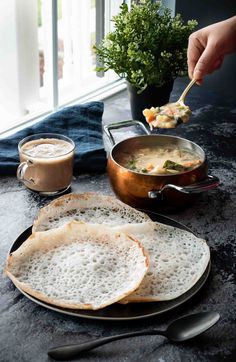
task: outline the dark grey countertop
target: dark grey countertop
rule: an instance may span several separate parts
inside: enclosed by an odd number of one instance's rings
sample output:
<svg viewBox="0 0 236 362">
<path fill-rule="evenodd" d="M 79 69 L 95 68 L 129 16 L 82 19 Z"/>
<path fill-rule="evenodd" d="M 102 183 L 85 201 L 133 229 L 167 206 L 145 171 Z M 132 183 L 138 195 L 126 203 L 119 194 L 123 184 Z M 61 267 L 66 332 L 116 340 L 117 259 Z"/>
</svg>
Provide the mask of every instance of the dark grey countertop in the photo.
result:
<svg viewBox="0 0 236 362">
<path fill-rule="evenodd" d="M 9 362 L 18 361 L 35 362 L 52 361 L 47 355 L 47 350 L 53 346 L 68 343 L 82 342 L 98 337 L 147 328 L 164 328 L 174 319 L 188 313 L 200 311 L 215 310 L 220 313 L 221 319 L 214 327 L 198 338 L 181 344 L 174 344 L 159 336 L 145 336 L 117 341 L 94 350 L 79 359 L 79 361 L 118 362 L 132 361 L 165 362 L 179 362 L 232 361 L 236 355 L 236 290 L 235 286 L 236 224 L 236 97 L 230 96 L 226 98 L 216 92 L 194 87 L 186 100 L 194 112 L 188 125 L 184 125 L 175 130 L 161 131 L 163 133 L 178 135 L 193 141 L 200 145 L 205 151 L 208 157 L 211 174 L 218 176 L 221 182 L 219 188 L 201 195 L 192 207 L 180 212 L 173 213 L 168 216 L 184 224 L 200 237 L 205 238 L 210 246 L 212 265 L 209 278 L 200 291 L 190 300 L 173 310 L 161 315 L 144 320 L 119 322 L 82 319 L 55 312 L 38 305 L 28 299 L 17 290 L 10 280 L 1 275 L 0 292 L 0 311 L 1 315 L 0 332 L 0 361 Z M 0 262 L 2 271 L 10 247 L 19 234 L 31 225 L 40 208 L 50 201 L 46 198 L 42 198 L 30 192 L 13 177 L 0 177 Z M 105 194 L 113 194 L 106 174 L 84 174 L 74 178 L 71 191 L 78 193 L 89 191 L 94 191 Z M 104 122 L 107 123 L 131 118 L 126 90 L 118 95 L 105 101 Z M 171 98 L 176 100 L 187 82 L 183 80 L 176 82 Z"/>
</svg>

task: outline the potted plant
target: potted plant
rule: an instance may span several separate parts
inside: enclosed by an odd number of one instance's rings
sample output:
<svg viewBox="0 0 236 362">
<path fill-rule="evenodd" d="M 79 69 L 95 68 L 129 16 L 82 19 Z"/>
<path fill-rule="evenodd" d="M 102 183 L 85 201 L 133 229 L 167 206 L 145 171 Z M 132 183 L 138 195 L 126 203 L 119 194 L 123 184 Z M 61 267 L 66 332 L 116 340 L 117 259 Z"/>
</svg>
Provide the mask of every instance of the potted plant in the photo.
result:
<svg viewBox="0 0 236 362">
<path fill-rule="evenodd" d="M 121 5 L 119 14 L 113 17 L 114 27 L 114 31 L 110 32 L 103 40 L 100 45 L 94 47 L 101 65 L 96 67 L 97 71 L 107 71 L 110 69 L 114 70 L 119 76 L 126 79 L 131 103 L 131 112 L 134 119 L 144 120 L 142 113 L 142 109 L 154 106 L 160 106 L 168 102 L 173 86 L 174 79 L 179 76 L 183 76 L 187 74 L 187 49 L 188 37 L 197 25 L 196 20 L 190 20 L 185 24 L 179 14 L 172 18 L 170 9 L 163 7 L 161 1 L 154 2 L 151 0 L 132 1 L 131 9 L 129 10 L 128 5 L 124 3 Z"/>
</svg>

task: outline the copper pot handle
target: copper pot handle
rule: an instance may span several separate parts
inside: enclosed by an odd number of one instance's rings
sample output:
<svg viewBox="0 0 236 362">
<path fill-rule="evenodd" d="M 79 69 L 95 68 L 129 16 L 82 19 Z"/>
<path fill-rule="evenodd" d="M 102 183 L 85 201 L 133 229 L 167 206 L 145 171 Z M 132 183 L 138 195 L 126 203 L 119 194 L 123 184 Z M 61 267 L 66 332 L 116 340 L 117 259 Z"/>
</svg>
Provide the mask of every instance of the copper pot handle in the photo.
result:
<svg viewBox="0 0 236 362">
<path fill-rule="evenodd" d="M 150 135 L 151 133 L 145 126 L 142 122 L 135 120 L 125 120 L 127 121 L 122 121 L 114 123 L 109 124 L 104 126 L 104 131 L 106 135 L 107 135 L 111 143 L 111 144 L 115 145 L 116 143 L 112 134 L 110 131 L 110 130 L 114 129 L 118 129 L 126 127 L 135 126 L 139 126 L 143 130 L 145 134 Z"/>
<path fill-rule="evenodd" d="M 219 185 L 219 181 L 218 177 L 209 175 L 208 174 L 207 178 L 202 181 L 186 186 L 179 186 L 171 184 L 167 184 L 163 186 L 160 190 L 152 190 L 148 192 L 148 197 L 153 199 L 158 197 L 162 194 L 165 189 L 171 188 L 183 193 L 188 194 L 194 194 L 201 193 L 208 190 L 215 188 Z"/>
</svg>

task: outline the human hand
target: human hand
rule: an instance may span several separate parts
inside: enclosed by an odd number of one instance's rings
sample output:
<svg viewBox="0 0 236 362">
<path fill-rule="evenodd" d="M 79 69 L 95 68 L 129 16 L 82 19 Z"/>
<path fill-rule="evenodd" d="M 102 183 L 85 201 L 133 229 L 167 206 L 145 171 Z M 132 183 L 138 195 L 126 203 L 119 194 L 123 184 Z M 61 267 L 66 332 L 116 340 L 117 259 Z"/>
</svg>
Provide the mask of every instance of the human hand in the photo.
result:
<svg viewBox="0 0 236 362">
<path fill-rule="evenodd" d="M 190 79 L 195 78 L 198 84 L 201 84 L 205 75 L 213 72 L 221 66 L 225 55 L 236 51 L 236 16 L 235 16 L 224 21 L 216 23 L 201 29 L 191 34 L 189 41 L 187 54 L 188 62 L 188 71 Z"/>
</svg>

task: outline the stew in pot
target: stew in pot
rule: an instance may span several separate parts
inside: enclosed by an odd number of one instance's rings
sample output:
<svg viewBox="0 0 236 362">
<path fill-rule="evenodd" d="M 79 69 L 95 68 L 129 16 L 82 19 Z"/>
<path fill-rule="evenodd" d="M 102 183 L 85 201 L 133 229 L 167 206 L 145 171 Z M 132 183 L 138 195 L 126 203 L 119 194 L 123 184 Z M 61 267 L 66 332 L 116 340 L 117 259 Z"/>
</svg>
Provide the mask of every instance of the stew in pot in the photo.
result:
<svg viewBox="0 0 236 362">
<path fill-rule="evenodd" d="M 124 154 L 121 161 L 121 165 L 124 167 L 139 173 L 143 173 L 156 175 L 163 174 L 175 174 L 191 170 L 202 164 L 202 160 L 200 156 L 196 153 L 188 149 L 180 148 L 171 145 L 169 146 L 156 146 L 141 148 L 135 151 L 128 154 Z"/>
</svg>

